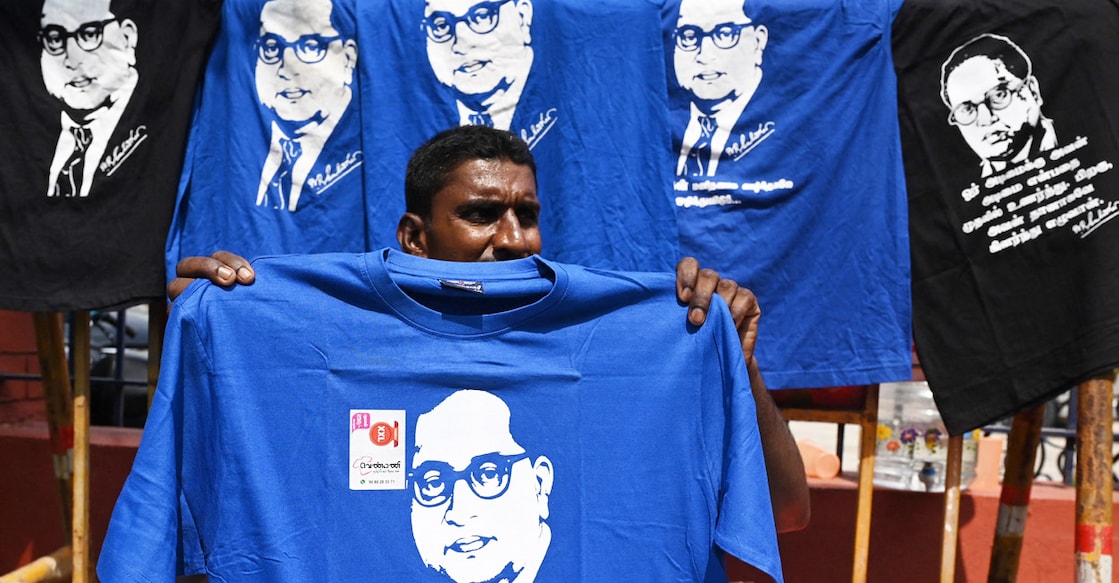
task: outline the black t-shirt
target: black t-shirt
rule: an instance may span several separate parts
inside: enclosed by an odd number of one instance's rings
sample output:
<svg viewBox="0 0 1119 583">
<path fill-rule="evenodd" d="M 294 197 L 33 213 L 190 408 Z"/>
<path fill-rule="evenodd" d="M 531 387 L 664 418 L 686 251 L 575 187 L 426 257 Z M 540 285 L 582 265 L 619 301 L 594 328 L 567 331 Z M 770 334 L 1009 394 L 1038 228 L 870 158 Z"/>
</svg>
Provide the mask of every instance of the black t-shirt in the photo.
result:
<svg viewBox="0 0 1119 583">
<path fill-rule="evenodd" d="M 164 297 L 164 244 L 174 205 L 197 80 L 219 20 L 219 0 L 124 0 L 112 2 L 108 13 L 95 13 L 58 0 L 7 0 L 0 3 L 0 52 L 6 56 L 0 66 L 6 80 L 0 90 L 0 237 L 0 309 L 59 310 L 113 307 Z"/>
<path fill-rule="evenodd" d="M 1119 364 L 1119 233 L 1119 159 L 1119 6 L 1112 2 L 1061 2 L 1057 0 L 908 0 L 903 6 L 893 28 L 894 59 L 899 81 L 899 110 L 909 201 L 912 260 L 915 340 L 921 362 L 949 432 L 957 434 L 1038 404 L 1082 380 Z"/>
</svg>

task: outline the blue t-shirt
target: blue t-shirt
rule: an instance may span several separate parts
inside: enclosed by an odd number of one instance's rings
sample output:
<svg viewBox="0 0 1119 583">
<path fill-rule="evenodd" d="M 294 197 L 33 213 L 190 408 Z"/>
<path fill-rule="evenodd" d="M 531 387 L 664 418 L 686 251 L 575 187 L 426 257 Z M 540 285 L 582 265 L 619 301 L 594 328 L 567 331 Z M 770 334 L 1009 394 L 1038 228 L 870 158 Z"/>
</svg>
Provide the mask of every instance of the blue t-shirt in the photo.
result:
<svg viewBox="0 0 1119 583">
<path fill-rule="evenodd" d="M 508 2 L 500 6 L 489 39 L 505 39 L 498 58 L 490 48 L 463 49 L 452 39 L 434 43 L 427 32 L 423 0 L 329 1 L 331 30 L 317 24 L 320 36 L 332 39 L 321 62 L 298 64 L 298 55 L 273 37 L 293 44 L 295 35 L 274 24 L 270 5 L 260 0 L 230 0 L 224 3 L 222 26 L 202 86 L 167 249 L 168 274 L 180 258 L 226 249 L 250 258 L 267 254 L 366 251 L 395 245 L 395 227 L 404 210 L 403 182 L 407 161 L 415 149 L 438 132 L 464 123 L 482 123 L 460 99 L 484 111 L 489 123 L 523 137 L 530 144 L 538 167 L 538 187 L 543 209 L 540 226 L 547 255 L 562 261 L 612 269 L 670 270 L 678 258 L 676 217 L 668 193 L 668 160 L 657 145 L 667 143 L 667 97 L 660 52 L 660 19 L 655 5 L 538 2 L 526 13 Z M 510 87 L 499 105 L 483 109 L 436 76 L 452 65 L 436 51 L 457 45 L 472 62 L 486 63 L 478 77 L 499 76 Z M 337 90 L 349 95 L 349 100 L 323 97 Z M 301 77 L 287 73 L 291 66 L 302 67 Z M 300 12 L 289 16 L 316 25 Z M 309 11 L 324 1 L 303 4 Z M 590 46 L 573 38 L 595 39 Z"/>
<path fill-rule="evenodd" d="M 690 327 L 676 301 L 672 275 L 599 271 L 533 258 L 487 264 L 442 262 L 389 252 L 278 257 L 255 261 L 258 283 L 229 290 L 197 282 L 176 301 L 168 331 L 160 384 L 135 464 L 114 511 L 98 567 L 102 580 L 166 580 L 175 572 L 206 572 L 212 581 L 395 581 L 504 579 L 551 581 L 725 581 L 718 548 L 782 580 L 757 418 L 739 343 L 726 306 L 718 301 L 703 328 Z"/>
<path fill-rule="evenodd" d="M 321 12 L 312 12 L 317 3 L 304 3 L 305 11 L 292 12 L 290 4 L 275 5 L 265 14 L 263 0 L 236 0 L 222 3 L 221 27 L 198 92 L 193 122 L 166 247 L 167 275 L 174 278 L 175 265 L 182 257 L 208 255 L 221 248 L 251 258 L 267 254 L 366 251 L 366 210 L 380 198 L 398 195 L 364 187 L 361 169 L 366 157 L 361 134 L 361 106 L 357 68 L 362 56 L 358 50 L 352 2 L 333 2 L 327 25 Z M 282 44 L 296 41 L 283 25 L 284 19 L 310 20 L 306 27 L 313 27 L 325 37 L 337 37 L 322 54 L 303 53 Z M 378 247 L 388 244 L 393 231 L 389 227 Z"/>
<path fill-rule="evenodd" d="M 907 380 L 911 377 L 909 263 L 905 192 L 889 31 L 900 0 L 762 0 L 747 2 L 721 2 L 723 13 L 702 18 L 694 3 L 673 0 L 664 9 L 666 75 L 669 79 L 675 204 L 679 214 L 682 252 L 756 292 L 764 311 L 756 351 L 770 388 L 800 388 Z"/>
</svg>

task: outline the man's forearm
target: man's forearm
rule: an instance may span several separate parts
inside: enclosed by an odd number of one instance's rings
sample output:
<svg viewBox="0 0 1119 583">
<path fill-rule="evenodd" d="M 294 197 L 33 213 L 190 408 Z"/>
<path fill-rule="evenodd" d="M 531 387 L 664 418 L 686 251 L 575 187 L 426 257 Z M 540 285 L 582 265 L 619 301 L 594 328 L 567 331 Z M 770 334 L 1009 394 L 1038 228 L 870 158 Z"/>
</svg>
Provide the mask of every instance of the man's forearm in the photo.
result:
<svg viewBox="0 0 1119 583">
<path fill-rule="evenodd" d="M 778 532 L 796 531 L 806 527 L 810 517 L 810 496 L 803 462 L 794 438 L 776 404 L 767 389 L 755 359 L 751 357 L 747 362 L 752 393 L 755 398 L 759 430 L 767 471 L 775 524 Z"/>
</svg>

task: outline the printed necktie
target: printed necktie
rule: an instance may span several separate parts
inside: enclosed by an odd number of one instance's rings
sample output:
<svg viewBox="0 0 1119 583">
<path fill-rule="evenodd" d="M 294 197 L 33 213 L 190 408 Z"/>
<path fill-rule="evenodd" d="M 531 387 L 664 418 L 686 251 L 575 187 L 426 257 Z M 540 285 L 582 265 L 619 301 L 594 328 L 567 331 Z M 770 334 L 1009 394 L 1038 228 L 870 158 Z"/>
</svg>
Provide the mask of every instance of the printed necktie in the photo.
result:
<svg viewBox="0 0 1119 583">
<path fill-rule="evenodd" d="M 691 149 L 687 158 L 687 175 L 698 177 L 705 176 L 709 165 L 711 153 L 711 139 L 717 128 L 716 119 L 712 116 L 701 115 L 696 118 L 701 128 L 701 135 Z"/>
<path fill-rule="evenodd" d="M 469 117 L 470 125 L 490 127 L 494 127 L 494 123 L 492 118 L 489 114 L 483 113 L 472 113 Z"/>
<path fill-rule="evenodd" d="M 274 208 L 282 209 L 287 208 L 287 202 L 290 196 L 292 187 L 292 171 L 295 164 L 303 152 L 299 141 L 284 137 L 279 139 L 282 151 L 282 160 L 270 184 L 271 197 Z"/>
<path fill-rule="evenodd" d="M 73 151 L 60 170 L 54 189 L 54 196 L 69 197 L 80 196 L 81 189 L 84 173 L 85 154 L 92 140 L 92 133 L 90 129 L 83 126 L 74 126 L 69 129 L 75 142 Z"/>
</svg>

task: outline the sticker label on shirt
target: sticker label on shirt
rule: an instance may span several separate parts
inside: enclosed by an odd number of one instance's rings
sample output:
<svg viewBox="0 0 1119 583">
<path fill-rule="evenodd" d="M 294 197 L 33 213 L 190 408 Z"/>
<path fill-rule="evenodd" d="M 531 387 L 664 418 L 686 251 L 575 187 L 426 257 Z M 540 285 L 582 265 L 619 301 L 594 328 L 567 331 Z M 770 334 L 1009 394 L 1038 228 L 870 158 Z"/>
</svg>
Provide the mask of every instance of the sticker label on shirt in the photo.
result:
<svg viewBox="0 0 1119 583">
<path fill-rule="evenodd" d="M 372 410 L 356 409 L 350 411 L 349 482 L 351 490 L 400 490 L 406 488 L 405 455 L 405 410 Z"/>
</svg>

